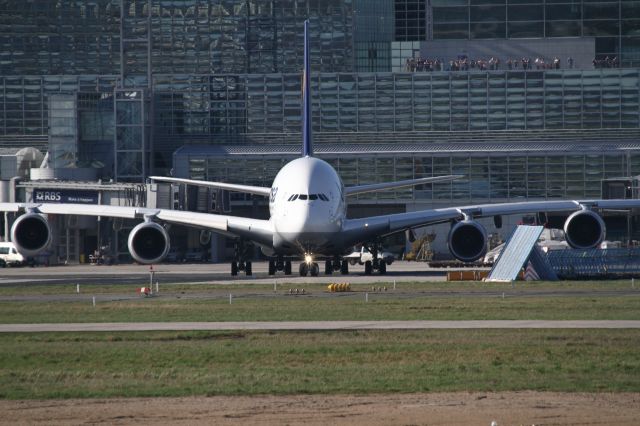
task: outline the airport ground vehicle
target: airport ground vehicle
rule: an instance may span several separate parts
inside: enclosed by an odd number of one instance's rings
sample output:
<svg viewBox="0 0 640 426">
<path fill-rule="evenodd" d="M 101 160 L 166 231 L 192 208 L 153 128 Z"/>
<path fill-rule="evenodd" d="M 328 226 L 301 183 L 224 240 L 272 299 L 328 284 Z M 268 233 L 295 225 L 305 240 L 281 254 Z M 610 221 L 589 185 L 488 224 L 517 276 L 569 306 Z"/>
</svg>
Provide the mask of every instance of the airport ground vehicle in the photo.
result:
<svg viewBox="0 0 640 426">
<path fill-rule="evenodd" d="M 0 242 L 0 258 L 5 266 L 23 266 L 26 262 L 27 259 L 20 253 L 14 243 L 10 242 Z"/>
<path fill-rule="evenodd" d="M 343 257 L 343 258 L 348 260 L 351 265 L 355 265 L 357 264 L 364 265 L 366 261 L 373 262 L 373 256 L 369 249 L 363 246 L 359 250 L 357 249 L 351 253 Z M 391 265 L 395 259 L 395 257 L 392 253 L 385 251 L 379 251 L 376 256 L 379 261 L 384 261 L 387 265 Z"/>
<path fill-rule="evenodd" d="M 352 265 L 360 264 L 365 266 L 365 274 L 371 274 L 375 268 L 383 275 L 386 271 L 386 266 L 392 264 L 395 259 L 394 255 L 388 252 L 375 250 L 375 256 L 366 246 L 362 246 L 359 250 L 355 250 L 350 254 L 342 257 Z"/>
</svg>

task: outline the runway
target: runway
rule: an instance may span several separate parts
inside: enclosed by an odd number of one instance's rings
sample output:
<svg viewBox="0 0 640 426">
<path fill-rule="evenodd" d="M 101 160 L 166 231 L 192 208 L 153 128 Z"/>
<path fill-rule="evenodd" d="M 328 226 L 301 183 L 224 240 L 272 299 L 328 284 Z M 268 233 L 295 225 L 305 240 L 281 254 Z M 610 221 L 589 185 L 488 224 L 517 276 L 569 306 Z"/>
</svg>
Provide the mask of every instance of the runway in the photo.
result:
<svg viewBox="0 0 640 426">
<path fill-rule="evenodd" d="M 636 329 L 640 328 L 640 320 L 595 320 L 591 321 L 571 320 L 554 321 L 550 320 L 476 320 L 472 321 L 288 321 L 276 322 L 272 321 L 258 322 L 177 322 L 99 323 L 13 324 L 0 324 L 0 333 L 55 332 L 109 332 L 132 331 L 223 331 L 264 330 L 281 331 L 285 330 L 318 331 L 353 330 L 410 330 L 449 329 Z"/>
<path fill-rule="evenodd" d="M 367 291 L 372 298 L 451 297 L 460 298 L 581 297 L 640 297 L 640 290 L 632 286 L 628 288 L 584 288 L 562 285 L 540 288 L 519 283 L 515 285 L 486 286 L 470 284 L 456 289 L 423 287 L 405 288 L 402 283 L 426 283 L 446 280 L 446 268 L 431 268 L 425 263 L 399 261 L 392 264 L 393 270 L 386 275 L 366 275 L 355 266 L 351 274 L 313 277 L 285 276 L 280 273 L 273 276 L 267 274 L 266 262 L 255 263 L 253 276 L 230 277 L 227 270 L 228 264 L 165 264 L 153 266 L 153 282 L 159 282 L 159 292 L 148 299 L 177 300 L 195 299 L 203 300 L 227 299 L 233 290 L 233 299 L 254 298 L 272 299 L 285 297 L 306 298 L 364 298 Z M 84 265 L 71 265 L 29 268 L 0 268 L 0 287 L 19 289 L 8 294 L 0 294 L 0 302 L 81 302 L 92 303 L 93 298 L 99 303 L 140 299 L 139 288 L 150 284 L 150 266 L 128 264 L 108 266 Z M 333 282 L 348 282 L 356 287 L 353 292 L 331 293 L 326 291 L 326 285 Z M 68 291 L 61 291 L 54 294 L 40 294 L 26 291 L 31 286 L 44 287 L 68 286 Z M 116 287 L 107 293 L 87 291 L 85 285 L 94 286 L 106 285 Z M 279 290 L 252 289 L 253 284 L 268 285 Z M 174 284 L 192 286 L 189 291 L 175 290 Z M 293 288 L 306 288 L 304 294 L 289 294 Z M 230 290 L 229 284 L 241 284 L 247 288 Z M 373 291 L 371 287 L 361 286 L 366 284 L 377 286 L 378 291 Z M 200 284 L 214 285 L 202 291 Z M 76 285 L 80 285 L 80 293 L 76 292 Z M 20 293 L 20 288 L 25 288 L 25 293 Z M 394 291 L 395 283 L 399 285 Z"/>
<path fill-rule="evenodd" d="M 447 269 L 429 267 L 427 263 L 397 261 L 388 267 L 386 275 L 364 275 L 364 265 L 350 266 L 350 275 L 342 275 L 338 273 L 328 276 L 322 273 L 317 277 L 301 277 L 296 274 L 286 276 L 281 272 L 269 277 L 267 262 L 254 262 L 252 276 L 239 275 L 234 277 L 230 276 L 230 266 L 226 263 L 168 264 L 153 265 L 154 278 L 163 283 L 198 284 L 203 283 L 228 284 L 260 284 L 278 282 L 294 284 L 305 283 L 319 283 L 348 280 L 352 283 L 372 283 L 384 280 L 394 280 L 398 282 L 417 281 L 445 281 Z M 66 283 L 116 285 L 138 281 L 148 282 L 151 268 L 147 265 L 123 264 L 109 266 L 80 264 L 81 265 L 68 265 L 10 268 L 0 269 L 0 285 L 42 285 Z"/>
</svg>

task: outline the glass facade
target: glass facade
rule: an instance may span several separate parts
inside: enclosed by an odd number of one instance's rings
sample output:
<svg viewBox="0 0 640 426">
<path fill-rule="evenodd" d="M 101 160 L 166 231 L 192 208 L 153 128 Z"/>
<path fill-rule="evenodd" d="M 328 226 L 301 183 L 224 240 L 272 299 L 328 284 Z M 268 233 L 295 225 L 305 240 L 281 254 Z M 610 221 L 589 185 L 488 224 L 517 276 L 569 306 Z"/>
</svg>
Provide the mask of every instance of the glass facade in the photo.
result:
<svg viewBox="0 0 640 426">
<path fill-rule="evenodd" d="M 180 0 L 90 0 L 34 1 L 0 0 L 0 75 L 113 74 L 122 74 L 126 77 L 147 74 L 149 59 L 154 73 L 236 73 L 297 72 L 302 62 L 302 23 L 308 16 L 311 22 L 313 69 L 332 71 L 353 71 L 353 10 L 351 0 Z"/>
<path fill-rule="evenodd" d="M 353 38 L 355 59 L 354 59 L 355 71 L 366 72 L 371 72 L 390 69 L 390 48 L 391 42 L 394 38 L 394 4 L 387 0 L 354 0 L 354 21 Z"/>
<path fill-rule="evenodd" d="M 80 76 L 66 75 L 64 76 L 0 76 L 0 136 L 7 135 L 47 135 L 49 126 L 48 105 L 50 95 L 61 93 L 77 93 L 88 94 L 95 98 L 100 98 L 100 94 L 111 97 L 118 77 L 106 75 L 99 76 L 93 75 L 86 75 Z M 93 103 L 85 103 L 78 107 L 86 110 L 92 105 L 98 105 Z M 84 131 L 89 131 L 89 126 L 83 125 Z"/>
<path fill-rule="evenodd" d="M 608 152 L 605 142 L 610 138 L 637 140 L 640 132 L 640 1 L 520 0 L 101 0 L 37 1 L 0 0 L 0 144 L 5 146 L 17 137 L 45 137 L 79 165 L 104 166 L 103 178 L 139 182 L 152 173 L 169 173 L 174 150 L 185 144 L 247 144 L 298 143 L 300 128 L 300 71 L 302 64 L 302 21 L 311 19 L 312 96 L 314 135 L 317 143 L 373 144 L 432 144 L 465 140 L 504 143 L 504 154 L 513 140 L 595 140 L 602 144 L 602 171 L 594 174 L 596 180 L 615 169 L 617 176 L 634 172 L 634 153 Z M 589 194 L 591 158 L 508 156 L 508 178 L 492 163 L 504 161 L 504 156 L 489 154 L 483 157 L 453 151 L 441 157 L 399 156 L 333 159 L 347 182 L 437 174 L 465 169 L 474 183 L 455 182 L 439 192 L 432 188 L 395 193 L 433 200 L 467 198 L 563 197 L 573 193 Z M 597 56 L 618 56 L 622 68 L 529 70 L 390 72 L 392 62 L 420 54 L 422 40 L 460 40 L 459 47 L 472 40 L 560 38 L 593 39 Z M 225 176 L 242 179 L 259 170 L 277 171 L 276 165 L 257 159 Z M 207 166 L 200 161 L 200 175 L 214 180 Z M 562 167 L 562 179 L 550 178 L 554 166 Z M 494 144 L 486 150 L 501 151 Z M 393 197 L 394 192 L 374 196 Z"/>
<path fill-rule="evenodd" d="M 403 41 L 422 40 L 426 39 L 427 33 L 426 16 L 427 6 L 427 2 L 423 0 L 395 0 L 395 41 Z"/>
<path fill-rule="evenodd" d="M 423 185 L 410 189 L 361 194 L 353 198 L 363 202 L 415 202 L 437 204 L 475 202 L 518 201 L 526 198 L 535 199 L 588 199 L 601 197 L 601 179 L 640 174 L 640 153 L 619 152 L 615 153 L 596 153 L 561 152 L 555 153 L 535 152 L 508 155 L 503 153 L 486 154 L 474 152 L 455 155 L 439 155 L 415 153 L 394 153 L 373 155 L 364 153 L 353 156 L 325 154 L 320 156 L 334 166 L 347 186 L 361 184 L 454 174 L 462 174 L 465 178 L 452 182 Z M 250 185 L 269 186 L 280 168 L 293 157 L 285 158 L 266 155 L 244 155 L 240 158 L 226 158 L 202 155 L 190 155 L 188 159 L 189 178 L 232 182 Z M 250 196 L 234 194 L 235 200 L 251 200 Z"/>
<path fill-rule="evenodd" d="M 628 129 L 636 132 L 640 125 L 640 69 L 599 69 L 595 70 L 521 71 L 402 73 L 316 73 L 311 77 L 312 91 L 313 124 L 317 142 L 337 139 L 350 143 L 366 140 L 374 143 L 392 140 L 396 143 L 416 141 L 431 143 L 443 136 L 430 136 L 428 132 L 588 130 L 593 129 Z M 53 94 L 78 93 L 80 160 L 105 162 L 105 147 L 111 139 L 116 151 L 117 176 L 144 176 L 145 164 L 152 161 L 158 173 L 166 173 L 171 167 L 171 154 L 184 143 L 297 143 L 300 129 L 300 78 L 297 74 L 155 75 L 153 81 L 153 93 L 114 88 L 117 77 L 68 77 L 52 76 L 30 77 L 0 77 L 0 135 L 37 135 L 50 133 L 49 99 Z M 504 139 L 504 134 L 484 135 L 485 140 Z M 151 108 L 144 98 L 151 96 L 153 100 Z M 144 158 L 153 151 L 153 161 Z"/>
<path fill-rule="evenodd" d="M 600 69 L 596 70 L 521 71 L 402 73 L 319 73 L 311 77 L 314 130 L 320 133 L 341 132 L 396 132 L 401 139 L 404 132 L 427 131 L 586 129 L 627 128 L 636 129 L 640 127 L 640 71 L 636 69 Z M 241 134 L 282 133 L 299 132 L 300 103 L 299 98 L 300 83 L 298 74 L 252 74 L 177 78 L 170 76 L 155 76 L 156 107 L 156 131 L 162 135 L 210 135 L 218 142 L 233 142 Z"/>
<path fill-rule="evenodd" d="M 433 39 L 503 39 L 526 38 L 595 37 L 596 57 L 618 57 L 622 66 L 637 66 L 640 60 L 640 2 L 631 0 L 459 0 L 432 0 Z M 412 38 L 397 38 L 397 41 L 426 40 L 420 35 L 414 34 Z"/>
</svg>

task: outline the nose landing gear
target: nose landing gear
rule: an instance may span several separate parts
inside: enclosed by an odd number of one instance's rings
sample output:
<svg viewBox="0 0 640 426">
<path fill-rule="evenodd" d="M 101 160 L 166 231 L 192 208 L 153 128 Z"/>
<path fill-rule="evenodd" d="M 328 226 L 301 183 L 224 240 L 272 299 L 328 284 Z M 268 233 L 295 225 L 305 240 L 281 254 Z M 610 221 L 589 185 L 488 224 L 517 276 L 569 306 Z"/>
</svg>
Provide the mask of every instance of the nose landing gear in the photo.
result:
<svg viewBox="0 0 640 426">
<path fill-rule="evenodd" d="M 313 262 L 311 255 L 305 255 L 305 261 L 300 264 L 299 269 L 299 274 L 304 277 L 308 274 L 315 277 L 319 275 L 319 267 L 317 262 Z"/>
</svg>

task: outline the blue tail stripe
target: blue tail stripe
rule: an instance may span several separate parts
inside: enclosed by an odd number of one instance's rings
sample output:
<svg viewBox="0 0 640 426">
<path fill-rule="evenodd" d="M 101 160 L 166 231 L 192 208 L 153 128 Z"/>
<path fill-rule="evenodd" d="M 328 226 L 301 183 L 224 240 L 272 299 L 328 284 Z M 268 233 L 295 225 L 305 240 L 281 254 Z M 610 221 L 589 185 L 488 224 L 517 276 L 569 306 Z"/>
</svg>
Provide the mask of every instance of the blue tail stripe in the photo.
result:
<svg viewBox="0 0 640 426">
<path fill-rule="evenodd" d="M 304 65 L 302 83 L 302 107 L 303 111 L 302 126 L 303 141 L 302 154 L 304 156 L 313 156 L 312 132 L 311 125 L 311 104 L 309 78 L 310 73 L 309 52 L 309 22 L 307 19 L 304 23 Z"/>
</svg>

